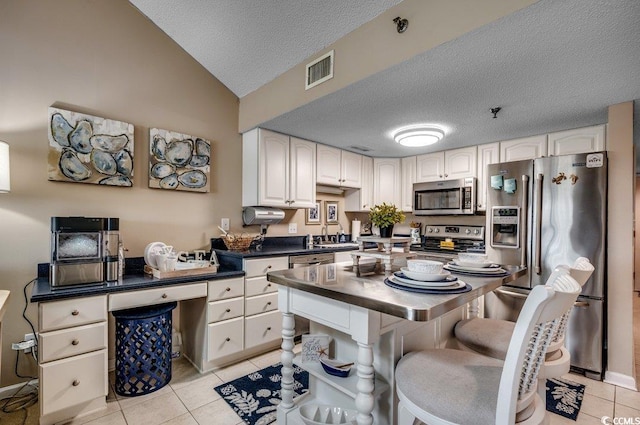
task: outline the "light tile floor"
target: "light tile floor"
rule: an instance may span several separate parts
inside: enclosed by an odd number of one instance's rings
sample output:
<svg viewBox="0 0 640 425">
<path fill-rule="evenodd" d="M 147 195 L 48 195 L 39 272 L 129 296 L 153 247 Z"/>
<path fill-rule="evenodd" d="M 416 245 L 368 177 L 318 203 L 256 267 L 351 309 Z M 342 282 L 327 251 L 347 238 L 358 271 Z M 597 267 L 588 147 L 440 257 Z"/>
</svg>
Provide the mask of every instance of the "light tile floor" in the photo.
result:
<svg viewBox="0 0 640 425">
<path fill-rule="evenodd" d="M 171 383 L 162 389 L 149 395 L 131 398 L 116 396 L 113 390 L 113 373 L 111 377 L 111 389 L 107 401 L 107 409 L 93 415 L 71 422 L 72 425 L 213 425 L 238 425 L 243 423 L 213 389 L 216 385 L 232 380 L 280 361 L 280 350 L 276 350 L 211 373 L 199 374 L 188 361 L 181 359 L 174 360 Z M 640 423 L 640 393 L 602 382 L 596 381 L 574 374 L 567 374 L 565 378 L 586 385 L 585 396 L 576 422 L 567 419 L 557 415 L 551 415 L 551 425 L 597 425 L 603 423 L 602 417 L 607 416 L 611 418 L 634 418 L 629 421 L 615 423 Z M 9 414 L 0 413 L 0 425 L 16 425 L 20 424 L 37 425 L 39 406 L 36 404 L 27 409 Z M 634 296 L 634 328 L 636 363 L 636 370 L 640 372 L 640 297 Z"/>
</svg>

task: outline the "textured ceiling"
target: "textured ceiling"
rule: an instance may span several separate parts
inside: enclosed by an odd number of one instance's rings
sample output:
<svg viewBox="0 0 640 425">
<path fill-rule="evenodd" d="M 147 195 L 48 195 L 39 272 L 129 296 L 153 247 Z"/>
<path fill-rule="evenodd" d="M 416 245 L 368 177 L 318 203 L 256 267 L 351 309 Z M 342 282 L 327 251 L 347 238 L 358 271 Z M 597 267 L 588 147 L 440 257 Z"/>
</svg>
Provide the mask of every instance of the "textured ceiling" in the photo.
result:
<svg viewBox="0 0 640 425">
<path fill-rule="evenodd" d="M 579 0 L 543 1 L 442 45 L 407 61 L 265 123 L 263 127 L 315 141 L 345 148 L 355 145 L 371 148 L 369 155 L 387 157 L 404 156 L 514 138 L 607 122 L 608 105 L 640 98 L 640 0 L 591 1 Z M 449 130 L 441 143 L 426 148 L 407 148 L 393 143 L 388 133 L 394 128 L 420 122 L 439 123 Z M 503 107 L 494 120 L 489 109 L 495 106 Z"/>
<path fill-rule="evenodd" d="M 368 155 L 379 157 L 399 157 L 603 123 L 607 121 L 608 105 L 640 98 L 640 0 L 542 0 L 528 7 L 343 89 L 261 124 L 265 128 L 354 151 L 350 146 L 362 146 L 371 149 Z M 129 0 L 240 97 L 252 91 L 400 1 L 332 1 L 306 2 L 286 0 L 259 1 L 230 0 Z M 396 128 L 419 122 L 438 123 L 448 128 L 443 142 L 428 148 L 405 148 L 392 142 L 389 132 Z M 489 109 L 495 106 L 502 107 L 497 119 L 492 119 Z M 423 23 L 411 21 L 408 31 Z M 640 144 L 640 131 L 635 131 L 636 144 Z M 635 107 L 637 124 L 640 108 L 637 102 Z"/>
<path fill-rule="evenodd" d="M 243 97 L 375 17 L 401 1 L 397 0 L 354 1 L 334 0 L 309 1 L 285 0 L 129 0 L 142 12 L 217 78 L 239 97 Z"/>
</svg>

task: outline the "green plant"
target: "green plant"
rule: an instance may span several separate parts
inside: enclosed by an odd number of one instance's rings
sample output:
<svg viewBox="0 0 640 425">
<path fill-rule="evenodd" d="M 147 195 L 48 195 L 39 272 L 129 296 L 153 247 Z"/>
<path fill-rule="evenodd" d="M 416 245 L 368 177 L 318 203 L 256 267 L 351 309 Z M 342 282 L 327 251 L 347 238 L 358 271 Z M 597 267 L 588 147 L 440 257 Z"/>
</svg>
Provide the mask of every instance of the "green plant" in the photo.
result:
<svg viewBox="0 0 640 425">
<path fill-rule="evenodd" d="M 376 205 L 370 210 L 369 217 L 372 223 L 380 228 L 392 226 L 396 223 L 404 222 L 405 216 L 403 212 L 398 209 L 395 205 L 391 204 L 387 204 L 383 202 L 382 204 Z"/>
</svg>

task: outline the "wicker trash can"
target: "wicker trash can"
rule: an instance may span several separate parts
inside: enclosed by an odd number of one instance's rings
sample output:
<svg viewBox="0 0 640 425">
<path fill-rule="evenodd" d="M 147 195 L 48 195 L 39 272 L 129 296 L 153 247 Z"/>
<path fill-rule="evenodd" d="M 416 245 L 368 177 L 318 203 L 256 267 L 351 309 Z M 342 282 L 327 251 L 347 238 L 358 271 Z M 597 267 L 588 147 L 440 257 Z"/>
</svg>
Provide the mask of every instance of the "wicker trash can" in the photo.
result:
<svg viewBox="0 0 640 425">
<path fill-rule="evenodd" d="M 113 312 L 116 325 L 116 374 L 115 390 L 118 395 L 127 396 L 135 396 L 144 395 L 160 389 L 170 381 L 171 377 L 172 341 L 172 311 L 178 303 L 173 302 L 165 304 L 117 311 Z"/>
</svg>

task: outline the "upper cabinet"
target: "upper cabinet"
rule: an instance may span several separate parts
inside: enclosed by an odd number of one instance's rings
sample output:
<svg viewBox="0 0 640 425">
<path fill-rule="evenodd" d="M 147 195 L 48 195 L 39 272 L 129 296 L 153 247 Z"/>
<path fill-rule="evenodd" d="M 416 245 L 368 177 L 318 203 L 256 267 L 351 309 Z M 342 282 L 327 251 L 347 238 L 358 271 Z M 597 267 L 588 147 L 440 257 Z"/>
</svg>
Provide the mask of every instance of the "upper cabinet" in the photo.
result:
<svg viewBox="0 0 640 425">
<path fill-rule="evenodd" d="M 255 129 L 243 134 L 243 206 L 268 206 L 286 208 L 306 208 L 315 206 L 316 148 L 315 143 L 262 129 Z"/>
<path fill-rule="evenodd" d="M 352 212 L 369 212 L 373 204 L 373 187 L 374 183 L 373 158 L 366 156 L 362 156 L 362 173 L 361 171 L 362 184 L 360 189 L 347 190 L 345 194 L 345 211 Z"/>
<path fill-rule="evenodd" d="M 499 156 L 500 152 L 500 144 L 497 142 L 477 146 L 477 176 L 476 207 L 478 211 L 486 211 L 486 205 L 487 177 L 486 175 L 487 165 L 501 162 Z"/>
<path fill-rule="evenodd" d="M 532 159 L 540 157 L 547 156 L 547 135 L 536 136 L 500 142 L 500 162 L 507 162 L 521 160 Z"/>
<path fill-rule="evenodd" d="M 476 176 L 477 159 L 476 158 L 476 146 L 469 147 L 422 155 L 417 156 L 416 163 L 416 182 L 426 182 L 444 180 L 456 179 Z"/>
<path fill-rule="evenodd" d="M 374 195 L 373 200 L 375 206 L 384 202 L 398 206 L 401 205 L 401 189 L 402 185 L 401 176 L 401 162 L 400 158 L 374 158 L 373 162 L 374 170 L 374 176 L 373 185 Z"/>
<path fill-rule="evenodd" d="M 351 152 L 345 151 L 329 146 L 317 144 L 317 176 L 316 180 L 317 184 L 321 184 L 353 188 L 360 188 L 362 185 L 362 156 Z"/>
<path fill-rule="evenodd" d="M 413 185 L 416 179 L 416 166 L 417 162 L 415 156 L 402 158 L 401 163 L 401 172 L 402 188 L 400 209 L 405 212 L 411 212 L 413 209 Z"/>
<path fill-rule="evenodd" d="M 548 154 L 552 156 L 593 152 L 604 151 L 606 146 L 606 125 L 595 126 L 582 128 L 552 133 L 548 134 Z"/>
</svg>

